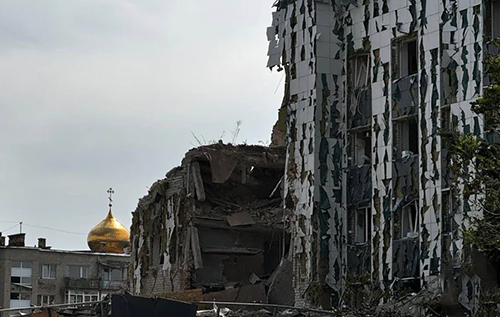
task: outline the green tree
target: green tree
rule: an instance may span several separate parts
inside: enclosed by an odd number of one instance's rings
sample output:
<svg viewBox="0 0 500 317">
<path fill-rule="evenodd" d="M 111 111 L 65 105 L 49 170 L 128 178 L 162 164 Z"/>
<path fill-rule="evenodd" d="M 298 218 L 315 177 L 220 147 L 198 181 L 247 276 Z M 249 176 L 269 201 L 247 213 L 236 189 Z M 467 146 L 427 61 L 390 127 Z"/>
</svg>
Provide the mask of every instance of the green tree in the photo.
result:
<svg viewBox="0 0 500 317">
<path fill-rule="evenodd" d="M 500 134 L 500 55 L 485 54 L 484 65 L 484 70 L 490 84 L 484 86 L 483 96 L 472 103 L 472 111 L 482 118 L 484 129 L 484 134 L 469 134 L 449 133 L 452 159 L 451 169 L 456 181 L 463 183 L 464 187 L 464 200 L 469 200 L 472 196 L 477 194 L 481 197 L 478 201 L 483 211 L 484 218 L 473 220 L 473 227 L 464 233 L 466 241 L 489 257 L 493 262 L 500 263 Z M 492 44 L 500 49 L 500 41 L 496 40 Z"/>
</svg>

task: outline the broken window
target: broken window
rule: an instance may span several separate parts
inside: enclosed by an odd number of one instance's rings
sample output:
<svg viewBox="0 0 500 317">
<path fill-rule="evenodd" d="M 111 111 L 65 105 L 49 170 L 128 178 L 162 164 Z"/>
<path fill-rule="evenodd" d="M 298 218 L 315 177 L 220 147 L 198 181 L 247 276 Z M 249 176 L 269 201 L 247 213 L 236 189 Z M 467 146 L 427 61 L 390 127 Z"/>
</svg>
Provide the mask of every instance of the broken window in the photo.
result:
<svg viewBox="0 0 500 317">
<path fill-rule="evenodd" d="M 413 75 L 417 73 L 418 69 L 418 62 L 417 39 L 411 39 L 409 40 L 399 40 L 394 42 L 392 46 L 392 53 L 393 75 L 393 80 L 404 77 Z"/>
<path fill-rule="evenodd" d="M 491 35 L 492 39 L 499 38 L 500 36 L 500 23 L 499 19 L 500 15 L 500 1 L 498 0 L 493 0 L 495 1 L 491 1 Z"/>
<path fill-rule="evenodd" d="M 397 158 L 408 158 L 414 155 L 419 153 L 418 148 L 418 131 L 417 120 L 416 116 L 412 116 L 400 120 L 394 121 L 393 127 L 394 141 L 394 156 Z"/>
<path fill-rule="evenodd" d="M 401 208 L 399 208 L 394 212 L 393 227 L 393 237 L 395 240 L 414 237 L 418 234 L 418 221 L 417 202 L 413 201 Z"/>
<path fill-rule="evenodd" d="M 370 224 L 370 217 L 371 211 L 370 207 L 362 207 L 350 210 L 350 216 L 348 217 L 349 239 L 349 243 L 357 245 L 360 244 L 364 244 L 368 242 L 370 238 L 371 227 Z"/>
<path fill-rule="evenodd" d="M 369 57 L 367 54 L 363 54 L 353 57 L 351 60 L 351 71 L 350 75 L 353 79 L 353 92 L 367 87 L 369 83 L 369 71 L 368 69 Z"/>
<path fill-rule="evenodd" d="M 371 135 L 370 131 L 363 131 L 361 132 L 353 132 L 349 134 L 350 140 L 350 153 L 349 162 L 351 166 L 359 166 L 367 164 L 370 164 L 371 160 Z"/>
<path fill-rule="evenodd" d="M 451 129 L 450 106 L 446 106 L 441 108 L 441 129 L 445 132 L 449 132 Z"/>
<path fill-rule="evenodd" d="M 349 74 L 348 78 L 349 100 L 350 103 L 349 108 L 349 119 L 350 127 L 368 125 L 369 123 L 368 119 L 371 115 L 371 90 L 370 81 L 369 58 L 369 54 L 359 54 L 352 57 L 349 61 L 348 70 Z"/>
<path fill-rule="evenodd" d="M 24 262 L 14 261 L 16 262 L 12 262 L 11 269 L 11 282 L 14 283 L 19 283 L 29 285 L 31 285 L 31 274 L 32 276 L 31 262 Z"/>
<path fill-rule="evenodd" d="M 365 243 L 369 240 L 370 232 L 369 218 L 370 212 L 370 208 L 361 208 L 356 210 L 356 214 L 355 239 L 354 243 Z"/>
</svg>

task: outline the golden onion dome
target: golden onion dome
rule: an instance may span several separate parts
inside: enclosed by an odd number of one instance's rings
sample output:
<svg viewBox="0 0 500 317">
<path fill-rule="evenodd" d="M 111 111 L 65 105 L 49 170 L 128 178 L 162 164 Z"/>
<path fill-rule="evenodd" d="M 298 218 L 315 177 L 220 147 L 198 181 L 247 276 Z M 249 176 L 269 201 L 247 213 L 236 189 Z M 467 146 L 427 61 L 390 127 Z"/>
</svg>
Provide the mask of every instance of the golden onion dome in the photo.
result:
<svg viewBox="0 0 500 317">
<path fill-rule="evenodd" d="M 130 234 L 128 230 L 112 215 L 111 206 L 106 217 L 89 232 L 87 239 L 89 248 L 94 252 L 117 253 L 124 253 L 124 248 L 128 246 L 130 242 L 129 241 Z"/>
</svg>

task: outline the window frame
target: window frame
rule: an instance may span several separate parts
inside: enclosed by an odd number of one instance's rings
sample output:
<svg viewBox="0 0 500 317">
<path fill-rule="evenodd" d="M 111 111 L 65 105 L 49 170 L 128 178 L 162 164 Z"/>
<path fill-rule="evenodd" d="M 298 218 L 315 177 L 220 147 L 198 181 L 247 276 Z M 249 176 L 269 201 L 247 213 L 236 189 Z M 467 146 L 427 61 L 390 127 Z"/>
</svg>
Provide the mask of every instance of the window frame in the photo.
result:
<svg viewBox="0 0 500 317">
<path fill-rule="evenodd" d="M 40 264 L 40 278 L 43 279 L 56 279 L 56 275 L 57 275 L 56 271 L 57 269 L 56 264 Z M 44 268 L 47 268 L 49 274 L 47 276 L 43 273 L 47 273 L 48 272 L 44 272 Z"/>
<path fill-rule="evenodd" d="M 393 239 L 398 240 L 411 239 L 414 235 L 409 236 L 408 233 L 414 232 L 419 233 L 419 215 L 418 200 L 414 199 L 405 205 L 397 208 L 394 215 L 393 220 Z M 412 208 L 414 212 L 414 216 L 412 213 Z M 397 229 L 400 232 L 396 232 Z"/>
<path fill-rule="evenodd" d="M 32 262 L 30 261 L 12 261 L 11 264 L 10 279 L 11 283 L 16 283 L 26 285 L 32 285 Z M 16 281 L 15 278 L 19 278 L 19 281 Z M 20 272 L 16 275 L 15 273 L 16 271 Z"/>
<path fill-rule="evenodd" d="M 76 265 L 68 265 L 68 275 L 70 278 L 81 279 L 85 279 L 89 278 L 89 268 L 88 266 Z M 78 268 L 79 272 L 79 273 L 78 277 L 74 276 L 72 276 L 71 272 L 71 268 Z M 83 274 L 84 273 L 86 274 Z"/>
<path fill-rule="evenodd" d="M 491 39 L 493 39 L 500 38 L 500 21 L 498 21 L 498 17 L 496 20 L 495 17 L 495 13 L 500 13 L 500 1 L 498 0 L 494 0 L 489 4 L 491 4 L 490 9 L 490 15 L 491 27 L 490 25 Z"/>
<path fill-rule="evenodd" d="M 38 294 L 37 297 L 37 302 L 39 306 L 50 305 L 54 304 L 55 302 L 55 295 L 45 294 Z"/>
<path fill-rule="evenodd" d="M 401 78 L 413 76 L 418 74 L 419 61 L 418 42 L 418 38 L 415 34 L 407 37 L 398 38 L 393 41 L 391 49 L 392 51 L 391 55 L 392 67 L 392 81 L 395 81 Z M 411 71 L 410 50 L 410 43 L 415 43 L 414 55 L 415 69 Z"/>
</svg>

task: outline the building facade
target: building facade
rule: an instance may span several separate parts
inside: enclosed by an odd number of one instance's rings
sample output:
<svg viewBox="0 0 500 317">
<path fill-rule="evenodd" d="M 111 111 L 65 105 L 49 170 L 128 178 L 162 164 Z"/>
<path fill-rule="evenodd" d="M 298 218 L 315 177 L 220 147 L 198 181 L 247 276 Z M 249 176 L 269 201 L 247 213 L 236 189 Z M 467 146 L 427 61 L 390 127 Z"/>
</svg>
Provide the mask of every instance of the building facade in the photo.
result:
<svg viewBox="0 0 500 317">
<path fill-rule="evenodd" d="M 440 131 L 449 130 L 465 133 L 482 133 L 481 120 L 471 110 L 470 102 L 481 96 L 483 87 L 483 59 L 490 38 L 500 36 L 500 2 L 476 0 L 277 0 L 267 35 L 270 42 L 268 67 L 284 71 L 286 78 L 283 108 L 285 112 L 287 153 L 285 181 L 285 194 L 294 197 L 293 215 L 292 252 L 296 306 L 307 303 L 310 292 L 319 288 L 329 296 L 320 304 L 339 306 L 348 279 L 362 276 L 385 291 L 391 291 L 397 285 L 405 283 L 416 289 L 443 291 L 455 283 L 459 291 L 453 295 L 465 307 L 471 310 L 478 299 L 478 293 L 470 290 L 479 288 L 482 279 L 477 276 L 458 275 L 468 253 L 461 233 L 468 228 L 470 218 L 482 215 L 475 202 L 478 196 L 466 201 L 462 198 L 460 185 L 451 183 L 447 143 Z"/>
<path fill-rule="evenodd" d="M 85 302 L 99 300 L 108 294 L 121 289 L 127 289 L 127 269 L 130 256 L 125 254 L 100 253 L 88 251 L 73 251 L 53 250 L 45 245 L 45 239 L 39 239 L 38 247 L 27 247 L 24 243 L 24 233 L 9 236 L 9 243 L 5 246 L 5 237 L 0 237 L 0 261 L 0 308 L 28 307 L 32 305 L 40 305 L 70 303 Z"/>
</svg>

